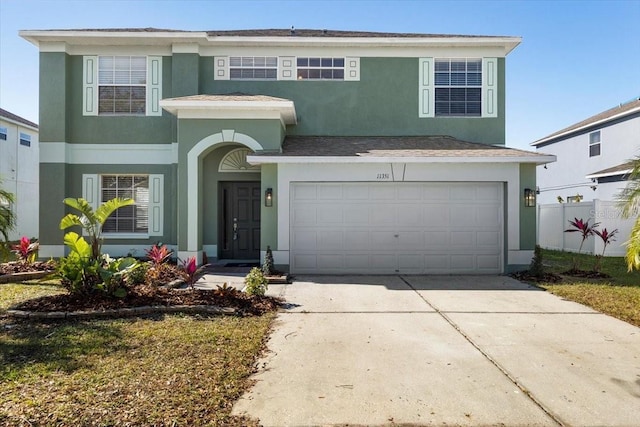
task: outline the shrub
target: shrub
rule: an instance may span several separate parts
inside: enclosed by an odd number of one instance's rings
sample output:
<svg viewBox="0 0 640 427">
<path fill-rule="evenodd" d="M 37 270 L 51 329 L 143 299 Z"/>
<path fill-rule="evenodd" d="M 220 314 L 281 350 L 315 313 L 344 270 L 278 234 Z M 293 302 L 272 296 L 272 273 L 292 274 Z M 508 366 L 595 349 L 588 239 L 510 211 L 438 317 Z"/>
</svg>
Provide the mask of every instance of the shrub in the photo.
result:
<svg viewBox="0 0 640 427">
<path fill-rule="evenodd" d="M 139 285 L 145 284 L 147 275 L 149 268 L 149 263 L 144 262 L 140 262 L 137 268 L 131 271 L 127 274 L 126 281 L 127 286 L 131 287 Z"/>
<path fill-rule="evenodd" d="M 31 242 L 31 240 L 24 235 L 20 240 L 18 244 L 12 246 L 12 251 L 16 256 L 20 262 L 31 264 L 36 260 L 39 247 L 39 243 L 37 241 Z"/>
<path fill-rule="evenodd" d="M 158 265 L 163 263 L 167 261 L 173 252 L 167 248 L 167 246 L 159 243 L 151 247 L 150 249 L 146 250 L 146 254 L 149 259 L 154 265 Z"/>
<path fill-rule="evenodd" d="M 534 254 L 529 270 L 529 274 L 534 277 L 539 278 L 543 277 L 544 275 L 543 256 L 541 247 L 539 245 L 535 245 Z"/>
<path fill-rule="evenodd" d="M 197 267 L 196 257 L 191 257 L 186 260 L 182 261 L 181 267 L 185 281 L 193 290 L 195 284 L 200 278 L 204 273 L 205 266 Z"/>
<path fill-rule="evenodd" d="M 270 247 L 271 246 L 267 246 L 264 263 L 262 267 L 262 271 L 264 275 L 269 276 L 274 274 L 275 273 L 274 268 L 274 263 L 272 251 Z"/>
<path fill-rule="evenodd" d="M 245 278 L 246 290 L 246 294 L 251 295 L 264 296 L 268 287 L 268 281 L 260 268 L 253 267 Z"/>
</svg>

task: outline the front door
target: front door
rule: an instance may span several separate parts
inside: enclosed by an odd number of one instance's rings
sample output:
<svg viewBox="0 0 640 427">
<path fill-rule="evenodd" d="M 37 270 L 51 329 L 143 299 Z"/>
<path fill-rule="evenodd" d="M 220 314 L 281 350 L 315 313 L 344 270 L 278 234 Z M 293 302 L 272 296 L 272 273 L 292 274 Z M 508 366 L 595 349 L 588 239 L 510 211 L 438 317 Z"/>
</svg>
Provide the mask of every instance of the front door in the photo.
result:
<svg viewBox="0 0 640 427">
<path fill-rule="evenodd" d="M 260 256 L 260 221 L 261 199 L 261 182 L 221 182 L 221 196 L 220 245 L 221 249 L 220 258 L 225 259 L 249 259 L 258 260 Z"/>
</svg>

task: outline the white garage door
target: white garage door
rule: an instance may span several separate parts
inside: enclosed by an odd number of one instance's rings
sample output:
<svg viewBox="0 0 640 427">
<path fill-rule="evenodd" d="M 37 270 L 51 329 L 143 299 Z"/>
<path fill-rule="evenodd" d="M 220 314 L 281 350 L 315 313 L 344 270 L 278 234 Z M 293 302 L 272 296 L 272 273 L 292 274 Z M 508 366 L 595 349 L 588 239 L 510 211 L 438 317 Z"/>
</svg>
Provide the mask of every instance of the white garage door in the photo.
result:
<svg viewBox="0 0 640 427">
<path fill-rule="evenodd" d="M 423 274 L 494 274 L 502 272 L 503 256 L 503 192 L 501 183 L 402 183 L 291 183 L 291 269 L 292 273 Z"/>
</svg>

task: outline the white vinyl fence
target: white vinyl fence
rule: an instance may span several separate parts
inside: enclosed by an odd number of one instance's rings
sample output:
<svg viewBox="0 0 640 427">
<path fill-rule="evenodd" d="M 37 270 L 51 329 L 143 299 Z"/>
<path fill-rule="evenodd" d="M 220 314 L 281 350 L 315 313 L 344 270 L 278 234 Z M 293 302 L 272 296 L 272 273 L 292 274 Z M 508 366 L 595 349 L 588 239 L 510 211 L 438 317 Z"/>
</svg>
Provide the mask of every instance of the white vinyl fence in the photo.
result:
<svg viewBox="0 0 640 427">
<path fill-rule="evenodd" d="M 573 252 L 578 252 L 582 238 L 580 232 L 567 233 L 563 231 L 574 227 L 569 224 L 569 220 L 580 219 L 589 220 L 589 224 L 599 223 L 597 229 L 602 230 L 606 229 L 610 232 L 617 228 L 616 240 L 606 248 L 605 256 L 624 256 L 626 249 L 624 244 L 629 238 L 635 218 L 623 219 L 620 210 L 617 206 L 617 202 L 595 200 L 587 202 L 537 205 L 537 242 L 543 248 Z M 581 252 L 589 254 L 601 254 L 603 249 L 603 243 L 601 238 L 597 236 L 592 236 L 585 241 Z"/>
</svg>

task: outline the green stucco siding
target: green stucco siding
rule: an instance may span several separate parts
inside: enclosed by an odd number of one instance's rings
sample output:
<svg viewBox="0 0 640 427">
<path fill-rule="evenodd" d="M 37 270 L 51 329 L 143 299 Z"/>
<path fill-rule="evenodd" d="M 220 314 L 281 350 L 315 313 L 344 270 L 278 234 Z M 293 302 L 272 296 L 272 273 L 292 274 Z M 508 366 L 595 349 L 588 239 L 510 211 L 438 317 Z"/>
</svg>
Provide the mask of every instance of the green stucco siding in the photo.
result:
<svg viewBox="0 0 640 427">
<path fill-rule="evenodd" d="M 40 163 L 39 190 L 39 241 L 41 245 L 63 245 L 63 232 L 59 228 L 60 221 L 66 213 L 65 206 L 62 202 L 65 197 L 71 197 L 65 193 L 65 189 L 67 182 L 67 171 L 68 165 L 57 163 Z"/>
<path fill-rule="evenodd" d="M 70 80 L 70 67 L 71 57 L 64 53 L 56 53 L 44 52 L 40 54 L 39 93 L 39 142 L 55 142 L 66 141 L 67 136 L 68 104 Z M 81 83 L 80 90 L 82 90 L 82 81 Z M 82 99 L 80 106 L 82 109 Z"/>
<path fill-rule="evenodd" d="M 269 245 L 272 250 L 278 250 L 277 238 L 278 234 L 278 212 L 279 206 L 278 199 L 279 195 L 277 165 L 275 164 L 263 164 L 261 167 L 261 188 L 263 195 L 269 187 L 273 192 L 273 207 L 267 207 L 262 204 L 261 213 L 261 250 L 265 251 Z"/>
<path fill-rule="evenodd" d="M 360 58 L 360 81 L 246 81 L 214 80 L 214 61 L 212 57 L 202 57 L 200 62 L 201 93 L 229 93 L 238 92 L 269 95 L 293 100 L 298 118 L 298 124 L 289 128 L 288 133 L 292 135 L 352 136 L 419 135 L 449 135 L 467 141 L 494 144 L 505 144 L 505 83 L 505 58 L 499 58 L 499 104 L 499 115 L 495 118 L 418 118 L 418 93 L 419 71 L 418 58 Z"/>
<path fill-rule="evenodd" d="M 524 189 L 527 188 L 535 190 L 536 188 L 536 164 L 520 164 L 520 188 L 521 202 L 520 217 L 520 250 L 531 250 L 535 248 L 537 236 L 536 225 L 536 207 L 528 207 L 524 206 Z"/>
<path fill-rule="evenodd" d="M 199 55 L 195 54 L 185 54 L 175 53 L 172 57 L 172 97 L 195 95 L 199 93 L 199 76 L 198 72 L 199 68 Z M 163 98 L 167 98 L 166 94 Z"/>
</svg>

